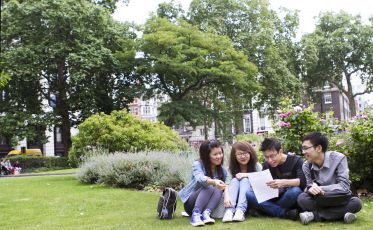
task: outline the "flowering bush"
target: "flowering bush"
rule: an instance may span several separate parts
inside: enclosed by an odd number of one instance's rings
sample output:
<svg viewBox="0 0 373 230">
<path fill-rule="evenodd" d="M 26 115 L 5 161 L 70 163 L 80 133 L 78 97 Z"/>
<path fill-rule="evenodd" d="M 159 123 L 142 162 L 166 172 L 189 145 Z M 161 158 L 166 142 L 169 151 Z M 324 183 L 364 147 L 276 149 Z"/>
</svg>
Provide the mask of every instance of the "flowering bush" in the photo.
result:
<svg viewBox="0 0 373 230">
<path fill-rule="evenodd" d="M 343 131 L 331 138 L 330 143 L 330 149 L 344 153 L 348 158 L 351 179 L 358 187 L 362 186 L 368 188 L 373 192 L 373 113 L 368 114 L 359 114 L 341 125 Z"/>
<path fill-rule="evenodd" d="M 292 102 L 288 100 L 281 103 L 281 108 L 276 111 L 277 119 L 277 124 L 275 127 L 276 137 L 281 140 L 283 147 L 285 151 L 292 152 L 301 155 L 300 149 L 302 142 L 302 138 L 308 133 L 317 131 L 329 135 L 333 133 L 336 122 L 331 113 L 324 114 L 324 117 L 318 113 L 312 111 L 312 107 L 304 108 L 300 105 L 301 106 L 292 106 Z"/>
</svg>

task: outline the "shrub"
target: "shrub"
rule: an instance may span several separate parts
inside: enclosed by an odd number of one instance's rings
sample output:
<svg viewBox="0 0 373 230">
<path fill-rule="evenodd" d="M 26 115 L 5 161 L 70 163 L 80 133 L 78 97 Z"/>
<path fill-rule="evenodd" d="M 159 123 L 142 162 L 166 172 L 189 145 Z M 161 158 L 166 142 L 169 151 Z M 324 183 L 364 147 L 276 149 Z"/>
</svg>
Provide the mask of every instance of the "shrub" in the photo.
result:
<svg viewBox="0 0 373 230">
<path fill-rule="evenodd" d="M 168 150 L 173 151 L 182 150 L 186 150 L 188 147 L 187 143 L 179 137 L 179 135 L 170 128 L 162 124 L 141 119 L 130 114 L 125 110 L 120 111 L 114 111 L 109 115 L 102 113 L 94 115 L 87 119 L 81 124 L 79 126 L 79 132 L 72 140 L 72 147 L 68 158 L 75 163 L 87 152 L 87 148 L 98 147 L 106 149 L 110 152 L 121 151 L 132 151 L 157 150 Z"/>
<path fill-rule="evenodd" d="M 153 152 L 124 153 L 118 152 L 110 154 L 93 154 L 88 157 L 80 167 L 80 170 L 77 176 L 78 180 L 83 183 L 100 183 L 114 187 L 131 188 L 142 189 L 148 186 L 164 187 L 168 186 L 176 188 L 179 188 L 189 181 L 192 162 L 196 157 L 196 153 L 183 153 L 177 154 L 169 152 Z"/>
<path fill-rule="evenodd" d="M 367 188 L 371 191 L 373 191 L 373 114 L 371 113 L 367 115 L 360 114 L 356 116 L 347 122 L 343 126 L 344 132 L 342 132 L 331 139 L 330 148 L 332 150 L 336 150 L 345 154 L 348 158 L 351 179 L 354 183 L 358 187 L 362 186 Z"/>
<path fill-rule="evenodd" d="M 65 157 L 54 157 L 34 156 L 28 156 L 23 155 L 19 156 L 13 156 L 8 158 L 11 162 L 12 164 L 18 160 L 23 171 L 31 171 L 35 169 L 42 168 L 53 170 L 56 169 L 61 169 L 70 168 L 70 166 L 67 158 Z"/>
<path fill-rule="evenodd" d="M 297 106 L 293 107 L 290 101 L 286 101 L 280 104 L 283 106 L 277 111 L 277 118 L 278 122 L 275 126 L 276 137 L 281 140 L 284 150 L 289 152 L 293 152 L 301 156 L 300 146 L 301 147 L 303 137 L 307 134 L 313 132 L 321 132 L 330 137 L 334 132 L 335 126 L 337 122 L 332 116 L 332 112 L 322 115 L 316 112 L 312 112 L 312 107 L 304 108 Z"/>
</svg>

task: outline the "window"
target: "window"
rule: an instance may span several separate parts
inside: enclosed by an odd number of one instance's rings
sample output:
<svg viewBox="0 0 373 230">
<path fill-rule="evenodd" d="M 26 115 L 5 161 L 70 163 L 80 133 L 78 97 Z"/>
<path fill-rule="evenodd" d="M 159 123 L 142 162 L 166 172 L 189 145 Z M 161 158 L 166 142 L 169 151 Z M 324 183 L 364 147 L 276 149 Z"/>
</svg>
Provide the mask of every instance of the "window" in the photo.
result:
<svg viewBox="0 0 373 230">
<path fill-rule="evenodd" d="M 260 117 L 260 130 L 266 130 L 266 126 L 265 117 Z"/>
<path fill-rule="evenodd" d="M 200 128 L 200 135 L 203 136 L 205 135 L 205 131 L 203 127 L 201 130 Z"/>
<path fill-rule="evenodd" d="M 328 93 L 324 93 L 324 103 L 327 104 L 331 104 L 332 102 L 332 97 L 330 92 Z"/>
<path fill-rule="evenodd" d="M 248 117 L 244 118 L 244 132 L 246 133 L 250 133 L 252 132 L 251 121 L 251 117 Z"/>
<path fill-rule="evenodd" d="M 144 115 L 150 115 L 150 110 L 151 112 L 150 107 L 151 106 L 144 106 L 146 107 L 142 107 L 144 108 L 143 111 Z"/>
</svg>

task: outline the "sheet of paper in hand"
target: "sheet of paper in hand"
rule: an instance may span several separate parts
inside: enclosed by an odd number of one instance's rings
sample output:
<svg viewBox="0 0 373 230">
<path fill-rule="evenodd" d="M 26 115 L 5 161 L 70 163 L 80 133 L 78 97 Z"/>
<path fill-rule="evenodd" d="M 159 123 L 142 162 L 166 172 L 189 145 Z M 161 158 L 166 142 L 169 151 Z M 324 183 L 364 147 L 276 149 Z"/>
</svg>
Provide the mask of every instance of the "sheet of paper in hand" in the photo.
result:
<svg viewBox="0 0 373 230">
<path fill-rule="evenodd" d="M 250 173 L 248 175 L 249 180 L 253 189 L 255 195 L 259 204 L 263 202 L 279 196 L 279 190 L 277 189 L 270 188 L 266 183 L 273 180 L 272 176 L 269 170 L 268 169 L 263 171 Z"/>
</svg>

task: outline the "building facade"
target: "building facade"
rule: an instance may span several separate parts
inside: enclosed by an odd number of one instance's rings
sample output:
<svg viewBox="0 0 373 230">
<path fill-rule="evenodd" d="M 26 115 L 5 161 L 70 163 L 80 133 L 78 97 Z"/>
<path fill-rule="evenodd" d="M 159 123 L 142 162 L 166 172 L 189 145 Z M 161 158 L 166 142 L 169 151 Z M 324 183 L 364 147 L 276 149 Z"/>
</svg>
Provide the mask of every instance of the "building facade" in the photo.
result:
<svg viewBox="0 0 373 230">
<path fill-rule="evenodd" d="M 317 90 L 318 96 L 317 100 L 318 99 L 315 104 L 314 109 L 315 112 L 325 113 L 331 111 L 333 111 L 333 115 L 336 119 L 343 120 L 347 120 L 352 117 L 351 116 L 351 112 L 349 106 L 349 100 L 346 94 L 345 94 L 335 86 L 331 87 L 330 86 L 326 86 L 323 90 Z"/>
</svg>

